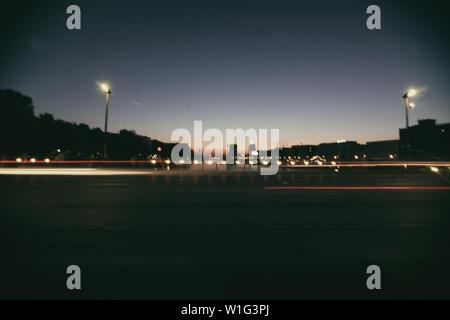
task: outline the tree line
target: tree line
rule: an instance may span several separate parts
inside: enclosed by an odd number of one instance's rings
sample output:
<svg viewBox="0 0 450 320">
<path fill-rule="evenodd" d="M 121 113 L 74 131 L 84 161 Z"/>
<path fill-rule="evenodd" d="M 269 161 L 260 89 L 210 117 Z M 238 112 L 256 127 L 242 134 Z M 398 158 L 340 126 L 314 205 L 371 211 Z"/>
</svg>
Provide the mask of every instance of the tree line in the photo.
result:
<svg viewBox="0 0 450 320">
<path fill-rule="evenodd" d="M 87 124 L 70 122 L 53 118 L 53 114 L 45 113 L 35 116 L 33 102 L 31 98 L 13 90 L 6 89 L 0 89 L 0 110 L 1 114 L 0 127 L 0 155 L 3 159 L 23 156 L 36 157 L 57 157 L 62 160 L 79 160 L 102 159 L 105 136 L 101 128 L 90 128 Z M 132 130 L 122 130 L 118 133 L 108 133 L 106 137 L 108 146 L 108 157 L 116 160 L 147 159 L 148 155 L 156 152 L 163 143 L 138 134 Z"/>
</svg>

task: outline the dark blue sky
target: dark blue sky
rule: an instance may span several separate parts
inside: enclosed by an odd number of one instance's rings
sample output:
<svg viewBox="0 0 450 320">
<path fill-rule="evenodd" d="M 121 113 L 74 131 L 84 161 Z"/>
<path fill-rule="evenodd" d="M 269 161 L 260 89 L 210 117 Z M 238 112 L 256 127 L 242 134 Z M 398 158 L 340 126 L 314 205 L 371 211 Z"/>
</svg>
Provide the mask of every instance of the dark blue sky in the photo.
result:
<svg viewBox="0 0 450 320">
<path fill-rule="evenodd" d="M 417 107 L 410 113 L 410 122 L 415 123 L 418 118 L 433 118 L 440 122 L 450 122 L 450 104 L 448 10 L 444 1 L 279 1 L 108 1 L 32 1 L 11 5 L 13 1 L 2 1 L 0 68 L 0 88 L 11 88 L 33 97 L 36 113 L 50 112 L 57 118 L 103 127 L 104 115 L 104 96 L 97 88 L 97 82 L 106 80 L 112 85 L 109 130 L 132 129 L 156 139 L 168 141 L 173 130 L 182 127 L 191 129 L 195 120 L 203 120 L 205 128 L 279 128 L 281 144 L 318 143 L 344 139 L 362 142 L 398 138 L 398 128 L 404 125 L 404 112 L 401 95 L 410 86 L 421 88 L 423 93 L 417 100 Z M 82 9 L 82 31 L 68 31 L 65 25 L 66 6 L 77 3 Z M 366 28 L 366 7 L 377 3 L 382 9 L 382 31 L 371 31 Z"/>
</svg>

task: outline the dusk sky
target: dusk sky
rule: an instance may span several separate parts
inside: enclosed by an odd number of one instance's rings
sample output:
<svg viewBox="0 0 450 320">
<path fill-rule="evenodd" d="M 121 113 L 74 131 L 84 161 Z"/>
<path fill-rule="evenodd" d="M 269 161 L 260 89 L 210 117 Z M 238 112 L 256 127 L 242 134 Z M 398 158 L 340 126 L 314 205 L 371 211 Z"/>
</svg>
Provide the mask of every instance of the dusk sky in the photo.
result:
<svg viewBox="0 0 450 320">
<path fill-rule="evenodd" d="M 313 144 L 346 139 L 361 142 L 398 138 L 398 128 L 406 126 L 402 95 L 410 86 L 421 89 L 416 108 L 410 113 L 410 124 L 415 124 L 417 119 L 432 118 L 441 123 L 450 121 L 450 45 L 446 33 L 449 27 L 449 12 L 443 1 L 214 1 L 23 1 L 19 4 L 1 0 L 0 88 L 16 90 L 33 98 L 36 114 L 48 112 L 57 118 L 103 128 L 105 96 L 98 88 L 97 82 L 107 81 L 112 88 L 109 118 L 110 131 L 129 129 L 153 138 L 169 142 L 171 132 L 177 128 L 193 129 L 193 120 L 202 120 L 204 128 L 280 128 L 280 144 Z M 82 30 L 70 31 L 66 28 L 66 8 L 71 4 L 79 4 L 82 14 Z M 371 4 L 380 5 L 382 15 L 382 29 L 373 31 L 366 29 L 366 8 Z"/>
</svg>

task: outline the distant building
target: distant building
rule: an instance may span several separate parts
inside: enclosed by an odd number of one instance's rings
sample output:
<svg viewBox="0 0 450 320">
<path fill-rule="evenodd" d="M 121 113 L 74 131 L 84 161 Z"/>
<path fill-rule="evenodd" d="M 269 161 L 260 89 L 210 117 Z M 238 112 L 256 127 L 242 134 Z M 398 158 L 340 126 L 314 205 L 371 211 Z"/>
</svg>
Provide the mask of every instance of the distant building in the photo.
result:
<svg viewBox="0 0 450 320">
<path fill-rule="evenodd" d="M 291 147 L 291 156 L 297 156 L 303 159 L 311 157 L 317 154 L 317 146 L 313 145 L 295 145 Z"/>
<path fill-rule="evenodd" d="M 280 149 L 280 156 L 284 158 L 291 157 L 293 158 L 308 159 L 318 155 L 320 158 L 332 161 L 333 160 L 340 159 L 345 161 L 356 160 L 361 160 L 365 158 L 365 146 L 361 145 L 354 141 L 346 141 L 339 143 L 336 142 L 332 143 L 323 143 L 319 145 L 295 145 L 290 148 L 286 148 Z"/>
<path fill-rule="evenodd" d="M 227 159 L 234 159 L 232 160 L 236 161 L 238 157 L 238 148 L 237 144 L 230 144 L 229 147 L 227 157 Z"/>
<path fill-rule="evenodd" d="M 390 160 L 398 159 L 399 153 L 399 148 L 400 140 L 385 140 L 383 141 L 379 141 L 367 142 L 366 147 L 366 154 L 368 160 L 387 160 L 392 159 Z"/>
<path fill-rule="evenodd" d="M 435 120 L 428 119 L 424 120 L 419 120 L 417 125 L 409 127 L 409 136 L 405 128 L 399 129 L 400 139 L 396 140 L 373 141 L 368 142 L 364 145 L 359 144 L 355 141 L 344 141 L 329 143 L 324 143 L 317 145 L 294 145 L 288 148 L 284 147 L 278 149 L 280 158 L 285 161 L 295 160 L 294 161 L 311 159 L 316 156 L 328 161 L 338 160 L 345 161 L 368 160 L 391 160 L 402 159 L 425 160 L 450 160 L 450 123 L 442 124 L 436 124 Z M 237 145 L 230 145 L 230 150 L 235 147 L 235 156 L 237 153 Z M 252 144 L 250 147 L 250 154 L 253 149 Z M 405 147 L 409 144 L 409 148 Z"/>
<path fill-rule="evenodd" d="M 426 160 L 450 160 L 450 138 L 449 134 L 450 130 L 450 123 L 440 124 L 436 124 L 436 121 L 432 119 L 426 119 L 422 120 L 419 120 L 417 125 L 410 126 L 408 130 L 404 128 L 399 129 L 400 141 L 400 157 L 403 159 Z"/>
<path fill-rule="evenodd" d="M 346 141 L 340 143 L 336 142 L 332 143 L 322 143 L 317 147 L 317 151 L 318 155 L 323 157 L 328 160 L 337 158 L 344 161 L 349 161 L 363 159 L 365 150 L 364 146 L 359 144 L 355 141 Z"/>
</svg>

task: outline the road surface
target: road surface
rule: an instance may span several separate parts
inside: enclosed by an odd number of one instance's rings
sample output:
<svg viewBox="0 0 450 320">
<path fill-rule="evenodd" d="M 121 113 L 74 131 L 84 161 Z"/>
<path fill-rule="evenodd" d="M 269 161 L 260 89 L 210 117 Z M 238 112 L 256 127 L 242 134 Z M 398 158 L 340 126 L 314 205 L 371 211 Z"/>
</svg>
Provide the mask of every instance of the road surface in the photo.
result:
<svg viewBox="0 0 450 320">
<path fill-rule="evenodd" d="M 450 189 L 450 178 L 446 168 L 437 174 L 426 168 L 404 169 L 347 168 L 337 172 L 325 168 L 281 171 L 277 176 L 263 177 L 256 172 L 174 171 L 147 171 L 143 174 L 100 175 L 58 174 L 0 175 L 1 227 L 1 273 L 0 298 L 63 298 L 228 299 L 372 298 L 377 299 L 406 298 L 450 298 L 450 250 Z M 366 267 L 374 264 L 380 266 L 382 274 L 382 290 L 370 292 L 366 287 Z M 82 291 L 66 290 L 66 267 L 77 264 L 82 269 Z M 273 190 L 266 187 L 296 187 L 371 187 L 367 189 L 314 189 Z M 398 187 L 415 186 L 419 189 L 377 189 L 383 186 Z M 440 187 L 429 190 L 420 187 Z"/>
</svg>

